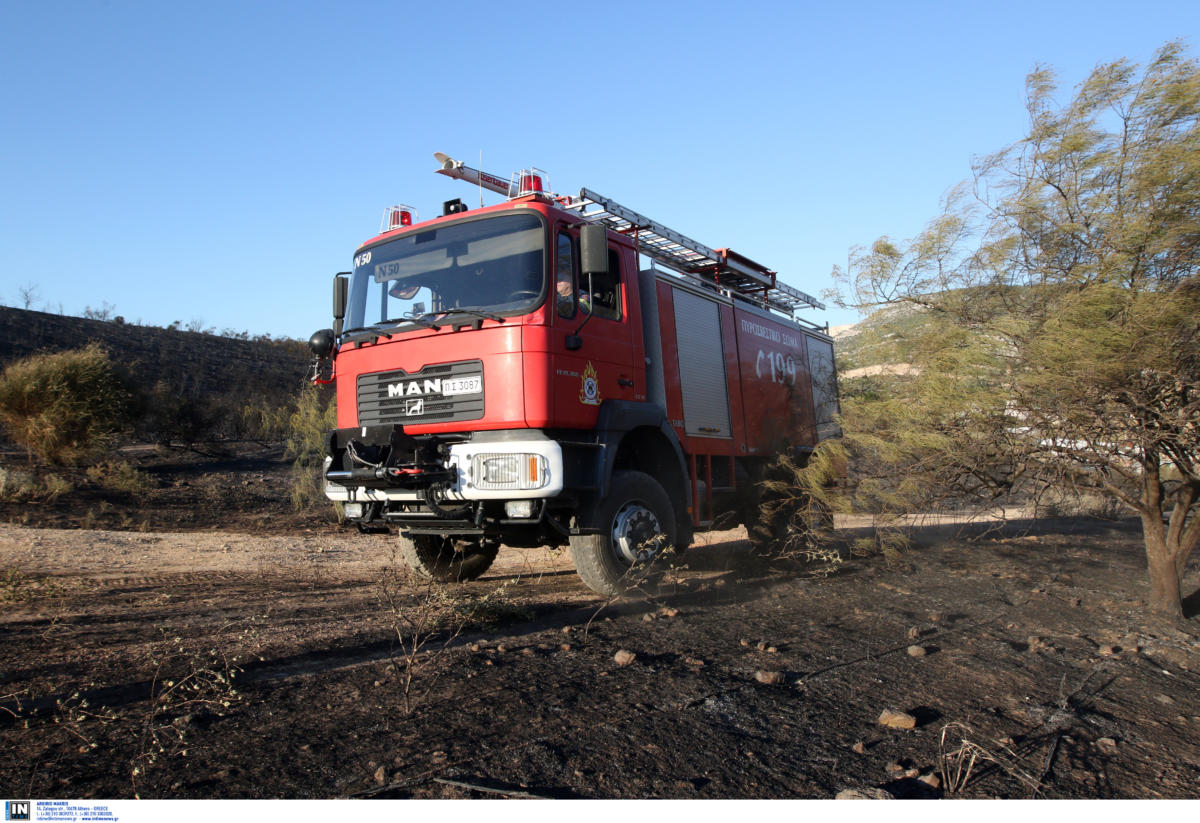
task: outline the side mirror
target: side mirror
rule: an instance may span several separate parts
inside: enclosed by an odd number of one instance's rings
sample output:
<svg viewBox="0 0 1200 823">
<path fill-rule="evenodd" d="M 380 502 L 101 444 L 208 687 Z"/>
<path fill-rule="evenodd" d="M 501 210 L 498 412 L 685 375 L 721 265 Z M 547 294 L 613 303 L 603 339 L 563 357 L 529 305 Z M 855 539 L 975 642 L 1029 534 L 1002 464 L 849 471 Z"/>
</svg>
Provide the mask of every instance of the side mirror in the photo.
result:
<svg viewBox="0 0 1200 823">
<path fill-rule="evenodd" d="M 342 330 L 346 309 L 348 297 L 349 272 L 339 272 L 334 279 L 333 301 L 334 335 L 340 337 Z"/>
<path fill-rule="evenodd" d="M 581 270 L 584 275 L 608 273 L 608 256 L 607 229 L 601 224 L 586 224 L 580 229 L 581 253 Z"/>
</svg>

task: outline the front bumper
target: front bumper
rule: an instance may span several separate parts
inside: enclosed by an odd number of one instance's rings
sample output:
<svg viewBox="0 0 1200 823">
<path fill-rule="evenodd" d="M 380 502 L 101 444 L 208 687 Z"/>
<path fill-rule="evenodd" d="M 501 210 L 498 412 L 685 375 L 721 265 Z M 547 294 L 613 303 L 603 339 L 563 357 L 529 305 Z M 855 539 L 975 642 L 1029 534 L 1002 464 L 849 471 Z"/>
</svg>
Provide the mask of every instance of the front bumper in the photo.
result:
<svg viewBox="0 0 1200 823">
<path fill-rule="evenodd" d="M 361 442 L 345 432 L 357 434 L 359 430 L 339 430 L 331 440 L 331 454 L 325 459 L 325 495 L 336 502 L 393 502 L 418 503 L 427 499 L 430 488 L 436 488 L 438 498 L 447 502 L 498 501 L 553 498 L 561 493 L 565 482 L 562 449 L 558 443 L 536 430 L 477 433 L 458 442 L 421 441 L 403 434 L 388 433 L 386 449 L 380 434 L 363 429 L 363 438 L 377 442 Z M 333 467 L 338 457 L 342 466 Z"/>
</svg>

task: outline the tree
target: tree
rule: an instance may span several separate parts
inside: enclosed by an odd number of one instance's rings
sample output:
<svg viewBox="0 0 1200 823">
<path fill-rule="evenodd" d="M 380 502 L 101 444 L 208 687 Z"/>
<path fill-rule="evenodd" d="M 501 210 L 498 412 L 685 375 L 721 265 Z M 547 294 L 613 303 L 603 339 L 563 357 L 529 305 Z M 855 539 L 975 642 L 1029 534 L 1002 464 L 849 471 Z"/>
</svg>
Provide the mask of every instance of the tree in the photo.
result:
<svg viewBox="0 0 1200 823">
<path fill-rule="evenodd" d="M 844 303 L 882 312 L 856 349 L 866 375 L 843 386 L 845 442 L 824 447 L 848 452 L 861 478 L 846 503 L 887 511 L 907 511 L 940 497 L 968 495 L 995 500 L 1020 490 L 1086 489 L 1131 507 L 1141 517 L 1154 611 L 1182 616 L 1180 581 L 1188 558 L 1200 542 L 1200 70 L 1179 43 L 1168 43 L 1143 70 L 1123 60 L 1098 66 L 1060 107 L 1052 72 L 1039 68 L 1027 78 L 1028 135 L 1016 144 L 974 163 L 974 181 L 951 192 L 940 215 L 909 243 L 880 239 L 868 249 L 856 249 L 845 270 L 835 270 Z"/>
</svg>

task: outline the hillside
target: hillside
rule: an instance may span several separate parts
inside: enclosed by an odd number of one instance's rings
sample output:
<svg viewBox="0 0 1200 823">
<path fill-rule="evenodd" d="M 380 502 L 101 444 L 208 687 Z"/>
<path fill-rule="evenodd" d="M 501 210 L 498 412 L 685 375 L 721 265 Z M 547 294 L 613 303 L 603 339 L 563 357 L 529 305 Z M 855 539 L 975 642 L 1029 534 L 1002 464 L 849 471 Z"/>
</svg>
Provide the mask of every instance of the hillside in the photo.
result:
<svg viewBox="0 0 1200 823">
<path fill-rule="evenodd" d="M 0 368 L 13 361 L 40 352 L 48 353 L 78 348 L 96 340 L 107 347 L 114 360 L 127 366 L 140 384 L 147 387 L 164 382 L 174 394 L 187 398 L 227 397 L 242 400 L 291 397 L 303 383 L 310 356 L 300 341 L 271 341 L 241 340 L 200 333 L 0 307 Z"/>
</svg>

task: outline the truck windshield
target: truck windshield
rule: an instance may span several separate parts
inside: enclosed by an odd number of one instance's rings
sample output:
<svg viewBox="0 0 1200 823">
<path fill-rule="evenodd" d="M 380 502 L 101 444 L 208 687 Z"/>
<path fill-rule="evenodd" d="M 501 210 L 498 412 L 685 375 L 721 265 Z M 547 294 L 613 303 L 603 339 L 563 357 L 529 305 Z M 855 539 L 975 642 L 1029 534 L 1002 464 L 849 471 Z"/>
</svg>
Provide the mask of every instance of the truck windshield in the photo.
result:
<svg viewBox="0 0 1200 823">
<path fill-rule="evenodd" d="M 414 232 L 361 252 L 355 259 L 349 298 L 346 330 L 383 325 L 399 325 L 414 317 L 470 309 L 502 315 L 526 314 L 543 300 L 545 273 L 544 258 L 545 234 L 540 217 L 527 213 L 472 220 Z"/>
</svg>

